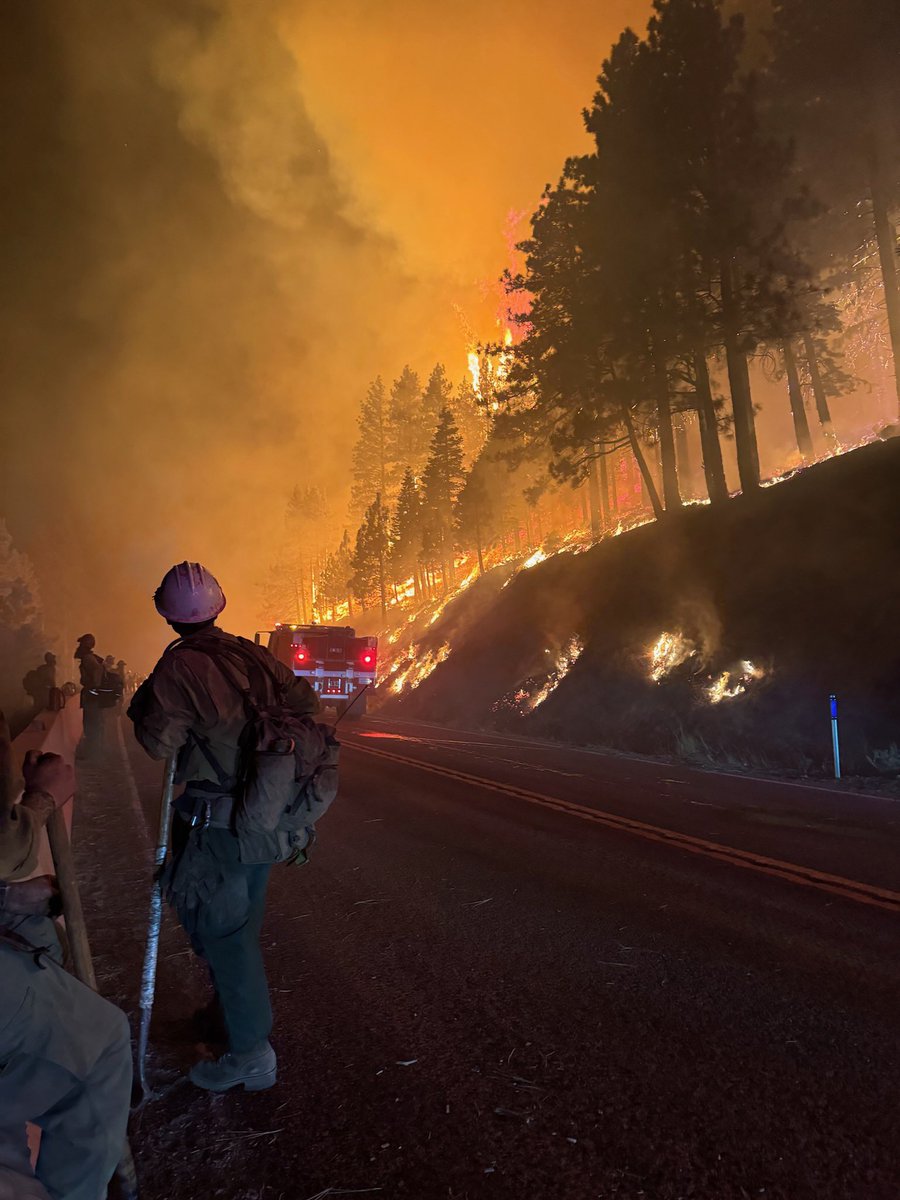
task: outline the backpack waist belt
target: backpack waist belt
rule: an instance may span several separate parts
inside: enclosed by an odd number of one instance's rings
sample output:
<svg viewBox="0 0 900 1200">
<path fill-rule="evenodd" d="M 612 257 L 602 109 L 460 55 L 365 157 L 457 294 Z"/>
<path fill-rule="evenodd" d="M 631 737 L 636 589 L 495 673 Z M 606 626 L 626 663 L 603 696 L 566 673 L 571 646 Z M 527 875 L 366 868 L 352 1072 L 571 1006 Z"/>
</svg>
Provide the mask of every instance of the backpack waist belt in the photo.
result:
<svg viewBox="0 0 900 1200">
<path fill-rule="evenodd" d="M 231 829 L 235 798 L 231 795 L 198 789 L 189 783 L 183 793 L 174 801 L 174 808 L 194 826 Z"/>
</svg>

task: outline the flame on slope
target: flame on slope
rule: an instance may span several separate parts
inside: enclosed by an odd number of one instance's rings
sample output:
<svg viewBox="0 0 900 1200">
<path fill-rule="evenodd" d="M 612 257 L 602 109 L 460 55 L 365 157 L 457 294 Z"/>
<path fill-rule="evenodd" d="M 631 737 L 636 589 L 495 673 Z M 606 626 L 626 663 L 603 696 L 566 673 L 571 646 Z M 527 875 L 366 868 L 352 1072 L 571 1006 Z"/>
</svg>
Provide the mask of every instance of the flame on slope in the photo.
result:
<svg viewBox="0 0 900 1200">
<path fill-rule="evenodd" d="M 496 712 L 505 709 L 509 709 L 523 716 L 533 712 L 553 693 L 581 656 L 585 645 L 579 637 L 572 636 L 565 647 L 554 656 L 552 651 L 548 650 L 544 653 L 553 658 L 553 663 L 546 675 L 526 680 L 494 704 L 491 709 Z"/>
<path fill-rule="evenodd" d="M 539 548 L 523 563 L 521 569 L 526 570 L 531 568 L 541 562 L 546 560 L 548 556 L 544 550 Z"/>
<path fill-rule="evenodd" d="M 710 703 L 716 704 L 727 699 L 732 699 L 739 695 L 745 693 L 750 683 L 763 677 L 765 673 L 762 668 L 758 667 L 748 660 L 742 660 L 736 668 L 722 672 L 714 682 L 707 687 L 706 694 Z"/>
<path fill-rule="evenodd" d="M 414 644 L 410 646 L 408 651 L 390 682 L 390 691 L 397 696 L 406 690 L 413 690 L 429 677 L 438 665 L 446 660 L 451 652 L 450 644 L 446 642 L 436 651 L 426 651 L 423 655 L 419 655 L 419 647 Z"/>
<path fill-rule="evenodd" d="M 502 586 L 504 588 L 509 586 L 520 572 L 531 568 L 546 560 L 551 556 L 541 548 L 538 548 L 522 563 L 512 572 Z M 569 547 L 564 547 L 554 553 L 560 553 L 564 549 L 569 549 Z"/>
<path fill-rule="evenodd" d="M 688 659 L 694 655 L 696 648 L 692 642 L 679 632 L 675 633 L 663 632 L 647 653 L 650 666 L 650 678 L 657 684 Z"/>
</svg>

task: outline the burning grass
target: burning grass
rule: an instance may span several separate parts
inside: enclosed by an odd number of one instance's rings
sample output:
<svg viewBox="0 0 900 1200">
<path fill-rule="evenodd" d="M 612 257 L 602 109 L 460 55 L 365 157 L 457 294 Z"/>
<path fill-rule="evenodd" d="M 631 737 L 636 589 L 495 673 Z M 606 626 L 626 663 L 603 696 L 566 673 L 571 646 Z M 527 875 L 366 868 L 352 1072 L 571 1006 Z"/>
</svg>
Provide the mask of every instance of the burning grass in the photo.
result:
<svg viewBox="0 0 900 1200">
<path fill-rule="evenodd" d="M 696 654 L 696 645 L 680 633 L 662 632 L 647 653 L 650 669 L 650 678 L 657 684 L 671 674 L 674 670 Z"/>
<path fill-rule="evenodd" d="M 398 696 L 407 691 L 414 690 L 431 675 L 438 665 L 447 660 L 451 652 L 450 644 L 446 642 L 436 651 L 427 650 L 422 652 L 417 644 L 411 644 L 403 657 L 396 661 L 386 681 L 391 693 Z"/>
<path fill-rule="evenodd" d="M 725 700 L 733 699 L 745 693 L 752 682 L 764 678 L 765 671 L 748 660 L 742 660 L 737 667 L 723 672 L 705 689 L 707 697 L 712 704 L 718 704 Z"/>
<path fill-rule="evenodd" d="M 509 712 L 524 716 L 533 712 L 543 704 L 565 678 L 583 653 L 584 645 L 580 637 L 572 636 L 562 650 L 555 652 L 545 649 L 545 654 L 550 657 L 552 665 L 545 673 L 533 676 L 525 680 L 495 703 L 492 707 L 494 712 Z"/>
</svg>

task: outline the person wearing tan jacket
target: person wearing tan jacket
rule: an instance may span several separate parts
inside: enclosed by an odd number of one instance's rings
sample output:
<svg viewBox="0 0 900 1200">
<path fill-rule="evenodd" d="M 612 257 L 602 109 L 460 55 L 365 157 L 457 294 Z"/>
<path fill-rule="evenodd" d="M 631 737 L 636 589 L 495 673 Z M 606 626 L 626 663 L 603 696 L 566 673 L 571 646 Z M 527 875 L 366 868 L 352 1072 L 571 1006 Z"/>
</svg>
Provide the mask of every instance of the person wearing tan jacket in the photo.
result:
<svg viewBox="0 0 900 1200">
<path fill-rule="evenodd" d="M 37 1200 L 102 1200 L 123 1150 L 130 1102 L 132 1070 L 129 1026 L 124 1014 L 63 969 L 63 953 L 53 917 L 58 911 L 58 894 L 53 877 L 36 875 L 43 830 L 50 813 L 73 797 L 74 773 L 59 755 L 28 752 L 23 769 L 25 792 L 19 797 L 15 788 L 8 728 L 0 713 L 0 1193 Z M 41 1128 L 41 1143 L 33 1171 L 25 1131 L 29 1122 Z"/>
</svg>

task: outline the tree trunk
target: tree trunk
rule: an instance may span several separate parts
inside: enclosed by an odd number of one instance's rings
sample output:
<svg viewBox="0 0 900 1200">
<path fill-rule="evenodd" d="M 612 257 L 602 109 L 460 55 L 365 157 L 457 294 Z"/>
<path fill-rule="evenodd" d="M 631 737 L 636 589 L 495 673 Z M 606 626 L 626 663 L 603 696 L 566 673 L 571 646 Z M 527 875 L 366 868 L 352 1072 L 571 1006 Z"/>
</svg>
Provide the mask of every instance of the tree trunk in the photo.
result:
<svg viewBox="0 0 900 1200">
<path fill-rule="evenodd" d="M 444 575 L 444 591 L 448 590 L 455 582 L 455 555 L 452 537 L 442 534 L 442 568 Z"/>
<path fill-rule="evenodd" d="M 590 516 L 591 539 L 597 541 L 602 535 L 602 522 L 600 500 L 600 492 L 596 458 L 592 457 L 589 463 L 588 472 L 588 488 Z M 592 450 L 595 448 L 592 442 Z"/>
<path fill-rule="evenodd" d="M 807 462 L 813 459 L 813 446 L 801 387 L 794 354 L 790 342 L 787 338 L 782 344 L 782 350 L 787 378 L 790 403 L 796 440 L 801 455 Z"/>
<path fill-rule="evenodd" d="M 476 514 L 475 525 L 475 533 L 477 557 L 479 571 L 479 575 L 483 575 L 485 570 L 484 566 L 482 540 L 480 522 Z"/>
<path fill-rule="evenodd" d="M 705 353 L 698 349 L 693 356 L 695 373 L 698 420 L 700 429 L 702 460 L 707 491 L 711 504 L 717 504 L 725 501 L 729 498 L 720 441 L 718 431 L 718 420 L 713 399 Z"/>
<path fill-rule="evenodd" d="M 642 488 L 640 472 L 636 470 L 636 460 L 632 452 L 624 457 L 629 495 L 629 506 L 633 508 L 633 503 L 635 496 L 639 494 Z M 643 497 L 641 494 L 639 503 L 643 504 Z"/>
<path fill-rule="evenodd" d="M 663 518 L 664 512 L 657 489 L 645 457 L 641 449 L 628 405 L 623 403 L 623 416 L 632 452 L 650 501 L 654 515 L 658 519 Z"/>
<path fill-rule="evenodd" d="M 607 456 L 604 452 L 599 459 L 599 476 L 601 511 L 601 521 L 604 530 L 608 529 L 610 513 L 609 504 L 609 486 Z"/>
<path fill-rule="evenodd" d="M 839 444 L 832 423 L 828 401 L 818 362 L 818 357 L 813 339 L 809 332 L 804 332 L 803 336 L 804 350 L 807 361 L 818 418 L 827 443 L 831 449 L 839 449 Z"/>
<path fill-rule="evenodd" d="M 386 620 L 387 612 L 387 601 L 386 582 L 384 560 L 383 553 L 379 557 L 379 589 L 382 618 Z"/>
<path fill-rule="evenodd" d="M 676 460 L 681 491 L 688 498 L 693 497 L 693 469 L 687 425 L 689 414 L 684 412 L 675 426 L 675 440 Z"/>
<path fill-rule="evenodd" d="M 656 406 L 664 502 L 666 511 L 672 511 L 681 507 L 681 498 L 679 490 L 673 425 L 671 412 L 668 371 L 662 351 L 654 345 L 654 377 L 656 392 Z"/>
<path fill-rule="evenodd" d="M 896 231 L 890 218 L 889 201 L 882 168 L 877 149 L 870 149 L 870 190 L 879 255 L 893 356 L 895 380 L 898 402 L 900 407 L 900 286 L 898 282 L 896 261 L 897 249 Z"/>
<path fill-rule="evenodd" d="M 618 448 L 611 456 L 609 467 L 610 497 L 610 507 L 611 517 L 615 517 L 619 511 L 616 473 L 616 469 L 619 458 Z"/>
<path fill-rule="evenodd" d="M 757 489 L 760 485 L 759 457 L 748 368 L 746 355 L 739 343 L 730 264 L 724 261 L 721 265 L 721 286 L 725 351 L 734 418 L 735 442 L 741 488 L 746 492 Z"/>
</svg>

